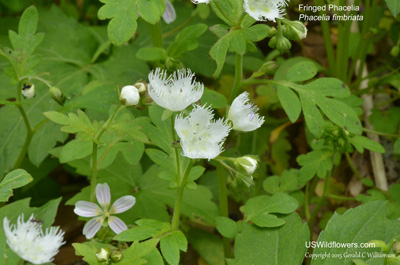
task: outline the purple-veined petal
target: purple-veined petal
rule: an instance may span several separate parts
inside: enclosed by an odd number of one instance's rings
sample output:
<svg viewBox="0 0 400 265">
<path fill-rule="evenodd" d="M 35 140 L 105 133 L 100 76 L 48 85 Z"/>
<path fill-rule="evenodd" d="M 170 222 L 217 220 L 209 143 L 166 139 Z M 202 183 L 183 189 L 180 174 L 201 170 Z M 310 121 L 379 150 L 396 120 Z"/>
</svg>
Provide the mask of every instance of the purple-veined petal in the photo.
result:
<svg viewBox="0 0 400 265">
<path fill-rule="evenodd" d="M 103 183 L 105 184 L 97 184 L 96 189 L 96 197 L 99 203 L 103 208 L 106 212 L 110 204 L 111 200 L 110 188 L 109 187 L 107 183 Z"/>
<path fill-rule="evenodd" d="M 108 219 L 108 224 L 111 229 L 117 234 L 118 234 L 128 229 L 125 223 L 119 218 L 114 216 L 110 216 Z"/>
<path fill-rule="evenodd" d="M 83 229 L 83 234 L 87 237 L 85 238 L 90 239 L 94 237 L 94 236 L 100 229 L 104 220 L 102 217 L 96 217 L 94 218 L 93 218 L 86 223 Z"/>
<path fill-rule="evenodd" d="M 133 207 L 136 201 L 135 197 L 134 197 L 130 195 L 126 195 L 128 196 L 124 196 L 115 201 L 112 206 L 110 212 L 111 214 L 120 213 L 124 212 L 128 210 L 132 207 Z"/>
<path fill-rule="evenodd" d="M 101 211 L 100 207 L 96 204 L 90 202 L 84 201 L 78 201 L 75 205 L 74 211 L 75 213 L 76 214 L 83 217 L 92 217 L 100 215 Z"/>
<path fill-rule="evenodd" d="M 169 24 L 175 21 L 176 19 L 176 13 L 174 7 L 170 1 L 168 0 L 164 0 L 165 6 L 165 11 L 162 17 L 164 19 L 165 23 Z"/>
</svg>

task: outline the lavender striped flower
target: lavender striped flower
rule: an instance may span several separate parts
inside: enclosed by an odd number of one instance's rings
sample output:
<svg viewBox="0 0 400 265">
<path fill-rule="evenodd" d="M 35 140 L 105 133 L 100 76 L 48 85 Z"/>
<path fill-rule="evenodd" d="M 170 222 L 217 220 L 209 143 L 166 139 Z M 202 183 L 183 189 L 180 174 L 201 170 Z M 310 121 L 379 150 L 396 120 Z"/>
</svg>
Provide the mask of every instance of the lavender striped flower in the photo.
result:
<svg viewBox="0 0 400 265">
<path fill-rule="evenodd" d="M 119 218 L 112 215 L 124 212 L 128 210 L 133 207 L 136 201 L 135 197 L 130 195 L 124 196 L 116 200 L 110 208 L 111 198 L 110 189 L 107 183 L 102 184 L 97 184 L 96 189 L 96 196 L 97 200 L 101 207 L 100 208 L 97 204 L 85 201 L 78 201 L 75 205 L 74 212 L 78 215 L 84 217 L 94 217 L 88 221 L 84 227 L 83 232 L 87 239 L 93 238 L 98 231 L 100 230 L 101 226 L 108 226 L 117 234 L 127 229 L 126 224 Z"/>
<path fill-rule="evenodd" d="M 165 22 L 165 23 L 169 24 L 175 21 L 176 19 L 176 13 L 174 7 L 170 1 L 168 0 L 164 0 L 165 7 L 165 11 L 162 17 Z"/>
</svg>

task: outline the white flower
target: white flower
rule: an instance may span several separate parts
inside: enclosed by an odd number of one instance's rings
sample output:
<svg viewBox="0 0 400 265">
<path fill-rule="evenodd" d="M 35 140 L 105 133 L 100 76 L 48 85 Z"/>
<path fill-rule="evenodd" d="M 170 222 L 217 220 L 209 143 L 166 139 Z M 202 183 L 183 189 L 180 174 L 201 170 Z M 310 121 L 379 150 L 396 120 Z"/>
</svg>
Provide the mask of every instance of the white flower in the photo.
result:
<svg viewBox="0 0 400 265">
<path fill-rule="evenodd" d="M 189 69 L 183 69 L 176 71 L 173 75 L 167 76 L 166 70 L 162 70 L 158 67 L 155 71 L 151 71 L 148 77 L 149 79 L 148 92 L 151 98 L 159 105 L 167 109 L 174 111 L 181 111 L 200 99 L 203 93 L 204 85 L 199 82 L 195 82 L 194 75 Z"/>
<path fill-rule="evenodd" d="M 120 97 L 119 98 L 122 104 L 123 104 L 126 106 L 133 106 L 138 104 L 140 99 L 139 91 L 138 90 L 135 86 L 129 85 L 128 86 L 124 86 L 121 91 Z"/>
<path fill-rule="evenodd" d="M 170 1 L 168 0 L 164 0 L 165 7 L 165 11 L 162 17 L 165 22 L 165 23 L 169 24 L 175 21 L 176 19 L 176 13 L 174 7 Z"/>
<path fill-rule="evenodd" d="M 230 126 L 226 122 L 221 119 L 217 120 L 212 120 L 214 115 L 213 115 L 210 107 L 206 107 L 194 106 L 194 108 L 187 118 L 183 118 L 182 114 L 176 117 L 175 122 L 175 130 L 180 138 L 184 156 L 194 159 L 212 159 L 219 155 L 223 150 L 222 146 L 225 139 L 228 135 L 230 130 Z"/>
<path fill-rule="evenodd" d="M 34 84 L 29 83 L 25 83 L 25 85 L 24 83 L 21 91 L 24 97 L 30 99 L 28 98 L 33 98 L 35 95 L 35 88 Z"/>
<path fill-rule="evenodd" d="M 54 256 L 58 253 L 60 246 L 64 244 L 63 239 L 64 232 L 57 227 L 53 227 L 47 228 L 43 233 L 41 222 L 34 219 L 34 215 L 32 214 L 28 221 L 24 223 L 24 213 L 18 217 L 17 224 L 10 225 L 9 219 L 6 216 L 3 221 L 3 227 L 9 247 L 24 260 L 34 264 L 42 264 L 51 262 Z"/>
<path fill-rule="evenodd" d="M 240 157 L 236 159 L 236 163 L 242 167 L 243 168 L 244 168 L 248 175 L 252 175 L 257 168 L 258 161 L 253 158 L 248 156 L 243 156 L 245 157 Z"/>
<path fill-rule="evenodd" d="M 244 92 L 235 98 L 229 110 L 228 116 L 228 120 L 232 121 L 234 130 L 243 131 L 245 132 L 252 131 L 260 127 L 264 122 L 264 117 L 260 117 L 256 112 L 258 111 L 258 107 L 248 102 L 249 102 L 249 92 Z"/>
<path fill-rule="evenodd" d="M 281 19 L 284 14 L 284 8 L 289 0 L 244 0 L 244 8 L 247 13 L 255 19 L 259 21 L 264 21 L 269 20 L 275 22 L 276 17 Z"/>
<path fill-rule="evenodd" d="M 100 208 L 97 204 L 85 201 L 78 201 L 75 205 L 74 212 L 78 215 L 84 217 L 94 217 L 85 224 L 83 231 L 83 233 L 86 237 L 88 239 L 92 238 L 100 229 L 102 225 L 107 226 L 107 223 L 113 231 L 117 234 L 127 229 L 126 224 L 119 218 L 111 215 L 124 212 L 128 210 L 133 207 L 136 201 L 135 197 L 130 195 L 124 196 L 116 200 L 110 208 L 111 198 L 110 189 L 107 183 L 102 184 L 97 184 L 96 189 L 96 195 L 97 201 L 101 206 Z"/>
</svg>

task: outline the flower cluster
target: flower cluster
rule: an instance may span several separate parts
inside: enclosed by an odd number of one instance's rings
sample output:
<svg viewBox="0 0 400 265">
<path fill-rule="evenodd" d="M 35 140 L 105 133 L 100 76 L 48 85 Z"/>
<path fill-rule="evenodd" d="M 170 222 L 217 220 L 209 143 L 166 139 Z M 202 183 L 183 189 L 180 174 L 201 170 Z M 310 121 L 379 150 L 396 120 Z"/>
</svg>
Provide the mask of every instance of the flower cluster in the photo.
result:
<svg viewBox="0 0 400 265">
<path fill-rule="evenodd" d="M 18 217 L 16 225 L 11 225 L 9 220 L 6 216 L 3 221 L 3 228 L 7 239 L 7 243 L 10 248 L 24 260 L 34 264 L 40 264 L 52 262 L 54 256 L 58 253 L 60 246 L 64 244 L 63 239 L 64 232 L 57 227 L 53 227 L 47 228 L 43 233 L 41 222 L 34 219 L 33 213 L 26 223 L 24 220 L 24 213 Z"/>
<path fill-rule="evenodd" d="M 210 107 L 201 106 L 194 106 L 193 110 L 188 117 L 184 118 L 182 114 L 176 117 L 175 122 L 175 130 L 180 138 L 184 156 L 194 159 L 213 159 L 221 153 L 223 149 L 222 145 L 225 139 L 228 135 L 231 128 L 227 123 L 221 119 L 217 120 L 212 120 L 214 116 Z"/>
<path fill-rule="evenodd" d="M 195 75 L 188 69 L 177 70 L 173 75 L 167 76 L 166 70 L 162 70 L 158 67 L 155 71 L 151 71 L 148 77 L 149 81 L 148 92 L 150 97 L 159 105 L 167 109 L 174 111 L 181 111 L 200 99 L 203 93 L 204 87 L 202 83 L 195 81 L 194 77 Z"/>
<path fill-rule="evenodd" d="M 84 227 L 83 232 L 87 239 L 93 238 L 98 231 L 100 230 L 101 226 L 108 226 L 117 234 L 127 229 L 126 224 L 119 218 L 111 215 L 124 212 L 128 210 L 133 207 L 136 201 L 135 197 L 130 195 L 124 196 L 116 200 L 110 208 L 111 198 L 110 189 L 107 183 L 102 184 L 97 184 L 96 189 L 96 196 L 97 200 L 101 207 L 100 208 L 97 204 L 85 201 L 78 201 L 75 205 L 74 212 L 78 215 L 84 217 L 94 217 L 86 223 Z"/>
</svg>

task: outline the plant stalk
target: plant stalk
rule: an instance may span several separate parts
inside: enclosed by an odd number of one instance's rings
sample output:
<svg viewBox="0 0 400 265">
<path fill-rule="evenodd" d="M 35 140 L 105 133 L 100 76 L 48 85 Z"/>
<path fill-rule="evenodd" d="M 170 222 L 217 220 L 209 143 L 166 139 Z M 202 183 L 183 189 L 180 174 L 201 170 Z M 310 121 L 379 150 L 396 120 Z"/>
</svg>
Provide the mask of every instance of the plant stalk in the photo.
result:
<svg viewBox="0 0 400 265">
<path fill-rule="evenodd" d="M 241 85 L 243 77 L 243 55 L 241 55 L 237 53 L 236 55 L 235 68 L 235 77 L 234 82 L 229 100 L 229 105 L 231 105 L 231 104 L 238 94 L 241 87 Z"/>
<path fill-rule="evenodd" d="M 220 216 L 224 217 L 229 218 L 228 201 L 228 194 L 226 184 L 226 176 L 225 169 L 222 164 L 218 163 L 217 164 L 218 188 L 219 196 L 219 212 Z M 223 237 L 222 240 L 223 241 L 224 255 L 225 258 L 230 258 L 232 254 L 231 253 L 231 244 L 230 239 Z"/>
<path fill-rule="evenodd" d="M 151 37 L 153 44 L 154 47 L 161 48 L 163 47 L 162 41 L 162 37 L 161 24 L 162 23 L 158 22 L 157 23 L 153 25 L 151 24 L 149 24 L 149 29 Z"/>
<path fill-rule="evenodd" d="M 175 203 L 174 211 L 171 223 L 171 230 L 173 231 L 178 230 L 181 211 L 181 206 L 182 202 L 183 194 L 186 184 L 191 169 L 195 162 L 195 160 L 191 160 L 188 165 L 185 171 L 185 173 L 182 179 L 180 179 L 179 185 L 177 189 L 177 197 Z"/>
</svg>

